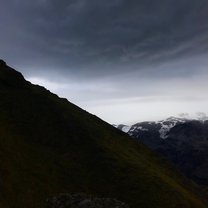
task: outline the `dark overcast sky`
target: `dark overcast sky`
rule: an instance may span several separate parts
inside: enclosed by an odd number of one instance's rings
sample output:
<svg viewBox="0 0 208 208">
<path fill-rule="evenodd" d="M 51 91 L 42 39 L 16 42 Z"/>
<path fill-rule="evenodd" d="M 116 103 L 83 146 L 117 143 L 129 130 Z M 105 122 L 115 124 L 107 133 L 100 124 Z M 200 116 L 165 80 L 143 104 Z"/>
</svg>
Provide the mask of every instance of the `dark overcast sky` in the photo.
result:
<svg viewBox="0 0 208 208">
<path fill-rule="evenodd" d="M 208 66 L 208 0 L 202 0 L 90 0 L 38 0 L 34 1 L 22 0 L 1 0 L 0 13 L 0 57 L 6 60 L 11 65 L 22 72 L 25 76 L 33 82 L 41 84 L 62 96 L 66 96 L 68 99 L 111 123 L 132 122 L 139 120 L 151 120 L 184 112 L 191 113 L 202 111 L 207 112 L 208 100 L 207 90 Z"/>
</svg>

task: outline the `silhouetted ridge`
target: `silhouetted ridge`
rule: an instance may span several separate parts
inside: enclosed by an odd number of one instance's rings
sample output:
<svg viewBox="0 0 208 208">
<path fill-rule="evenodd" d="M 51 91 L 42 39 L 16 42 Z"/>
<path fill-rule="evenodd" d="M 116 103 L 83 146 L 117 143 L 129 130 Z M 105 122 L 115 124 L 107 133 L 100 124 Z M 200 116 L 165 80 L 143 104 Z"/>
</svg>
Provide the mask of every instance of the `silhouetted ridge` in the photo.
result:
<svg viewBox="0 0 208 208">
<path fill-rule="evenodd" d="M 6 62 L 1 59 L 0 60 L 0 66 L 6 66 Z"/>
<path fill-rule="evenodd" d="M 11 86 L 20 88 L 21 87 L 25 87 L 27 83 L 22 74 L 14 69 L 8 66 L 7 65 L 5 61 L 1 60 L 0 61 L 0 85 L 3 86 L 7 87 Z"/>
</svg>

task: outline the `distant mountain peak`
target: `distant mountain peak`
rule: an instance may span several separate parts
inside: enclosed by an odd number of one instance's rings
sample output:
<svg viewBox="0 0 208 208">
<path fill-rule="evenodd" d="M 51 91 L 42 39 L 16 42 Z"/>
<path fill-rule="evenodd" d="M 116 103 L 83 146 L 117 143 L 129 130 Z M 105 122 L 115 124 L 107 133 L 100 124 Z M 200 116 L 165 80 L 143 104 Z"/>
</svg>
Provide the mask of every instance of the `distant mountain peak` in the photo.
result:
<svg viewBox="0 0 208 208">
<path fill-rule="evenodd" d="M 176 117 L 173 116 L 169 117 L 163 120 L 170 121 L 181 121 L 190 120 L 188 118 L 182 117 Z"/>
<path fill-rule="evenodd" d="M 153 121 L 139 122 L 133 125 L 123 125 L 125 124 L 118 125 L 114 125 L 114 127 L 115 127 L 126 133 L 127 133 L 131 136 L 135 137 L 135 134 L 138 140 L 141 137 L 139 136 L 144 134 L 142 133 L 145 131 L 153 131 L 158 134 L 159 134 L 160 139 L 166 139 L 169 137 L 169 133 L 171 130 L 171 129 L 180 124 L 193 121 L 205 122 L 205 120 L 208 120 L 208 119 L 202 119 L 198 117 L 197 119 L 192 119 L 188 118 L 176 117 L 172 116 L 163 120 L 155 121 Z"/>
<path fill-rule="evenodd" d="M 185 118 L 183 117 L 170 117 L 166 119 L 158 121 L 153 122 L 140 122 L 128 127 L 129 128 L 128 134 L 133 138 L 140 142 L 145 144 L 152 149 L 165 156 L 173 162 L 185 175 L 193 180 L 200 185 L 204 185 L 208 186 L 208 145 L 208 116 L 204 113 L 197 113 L 197 118 L 192 118 L 189 116 Z M 118 125 L 117 128 L 125 132 L 124 129 L 127 129 L 127 127 Z"/>
</svg>

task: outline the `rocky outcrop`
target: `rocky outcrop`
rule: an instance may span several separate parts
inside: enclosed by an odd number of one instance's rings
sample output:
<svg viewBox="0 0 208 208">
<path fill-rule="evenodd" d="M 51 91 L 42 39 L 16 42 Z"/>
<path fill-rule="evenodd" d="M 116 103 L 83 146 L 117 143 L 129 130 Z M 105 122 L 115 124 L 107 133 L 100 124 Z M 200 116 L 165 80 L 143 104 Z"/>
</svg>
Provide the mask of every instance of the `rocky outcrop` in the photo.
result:
<svg viewBox="0 0 208 208">
<path fill-rule="evenodd" d="M 27 84 L 22 74 L 14 69 L 8 66 L 7 66 L 6 62 L 1 59 L 0 60 L 0 86 L 8 87 L 25 88 L 27 87 Z"/>
<path fill-rule="evenodd" d="M 6 62 L 1 59 L 0 60 L 0 66 L 6 66 Z"/>
<path fill-rule="evenodd" d="M 60 195 L 47 200 L 47 202 L 48 208 L 129 208 L 129 206 L 124 203 L 119 201 L 115 199 L 109 198 L 97 198 L 93 197 L 83 194 L 60 194 Z"/>
</svg>

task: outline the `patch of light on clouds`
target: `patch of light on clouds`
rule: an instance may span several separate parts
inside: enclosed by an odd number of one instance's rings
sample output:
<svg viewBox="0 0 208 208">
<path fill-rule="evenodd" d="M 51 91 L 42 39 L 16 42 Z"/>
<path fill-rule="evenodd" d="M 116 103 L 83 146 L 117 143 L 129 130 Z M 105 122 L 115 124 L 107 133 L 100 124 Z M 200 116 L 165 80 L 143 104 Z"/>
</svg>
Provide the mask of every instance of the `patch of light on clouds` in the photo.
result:
<svg viewBox="0 0 208 208">
<path fill-rule="evenodd" d="M 27 80 L 34 84 L 40 85 L 43 86 L 52 91 L 56 91 L 62 89 L 67 88 L 67 84 L 63 83 L 59 83 L 48 80 L 42 78 L 34 77 L 29 77 Z"/>
<path fill-rule="evenodd" d="M 34 84 L 37 84 L 43 86 L 54 93 L 55 93 L 61 97 L 65 97 L 76 104 L 84 108 L 88 106 L 84 103 L 89 103 L 93 101 L 99 101 L 103 100 L 100 98 L 102 98 L 106 99 L 105 95 L 106 96 L 116 92 L 116 88 L 115 88 L 111 85 L 108 83 L 103 82 L 99 82 L 99 80 L 96 82 L 92 82 L 88 81 L 88 82 L 79 81 L 79 82 L 71 80 L 66 80 L 58 82 L 56 81 L 52 81 L 44 78 L 34 77 L 28 77 L 27 80 Z"/>
<path fill-rule="evenodd" d="M 198 111 L 207 113 L 208 99 L 207 91 L 208 87 L 207 80 L 207 74 L 203 74 L 199 75 L 191 76 L 185 79 L 183 78 L 176 78 L 161 80 L 148 79 L 148 78 L 132 82 L 121 77 L 115 83 L 110 80 L 98 80 L 91 82 L 90 80 L 77 82 L 73 80 L 53 81 L 44 78 L 32 77 L 28 78 L 32 83 L 42 85 L 54 93 L 58 94 L 61 97 L 65 97 L 72 102 L 84 109 L 110 123 L 119 124 L 119 123 L 130 124 L 140 121 L 149 120 L 157 120 L 166 118 L 170 116 L 176 116 L 182 113 L 188 113 L 193 116 Z"/>
<path fill-rule="evenodd" d="M 103 105 L 89 107 L 88 109 L 91 113 L 95 114 L 104 120 L 108 121 L 109 123 L 116 124 L 121 124 L 119 123 L 128 124 L 133 124 L 140 121 L 145 121 L 158 120 L 166 118 L 170 116 L 176 116 L 181 113 L 188 112 L 192 117 L 197 113 L 196 109 L 200 109 L 202 111 L 206 113 L 208 112 L 207 108 L 208 104 L 208 101 L 204 102 L 204 101 L 199 102 L 197 101 L 173 101 L 175 102 L 169 101 L 162 101 L 140 102 L 131 102 L 131 100 L 127 103 L 119 103 L 112 105 L 107 105 L 103 104 Z"/>
</svg>

